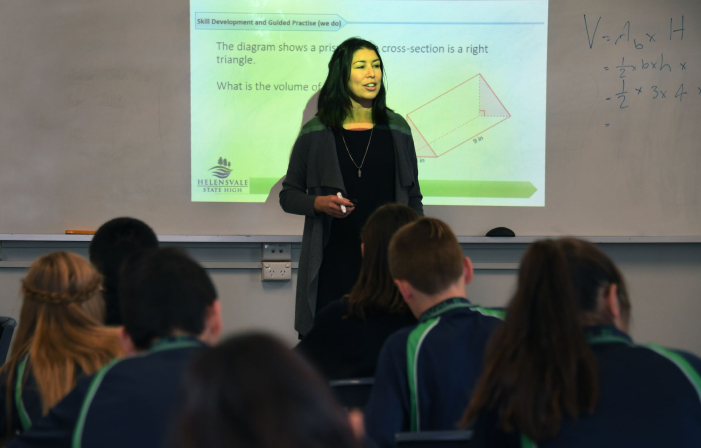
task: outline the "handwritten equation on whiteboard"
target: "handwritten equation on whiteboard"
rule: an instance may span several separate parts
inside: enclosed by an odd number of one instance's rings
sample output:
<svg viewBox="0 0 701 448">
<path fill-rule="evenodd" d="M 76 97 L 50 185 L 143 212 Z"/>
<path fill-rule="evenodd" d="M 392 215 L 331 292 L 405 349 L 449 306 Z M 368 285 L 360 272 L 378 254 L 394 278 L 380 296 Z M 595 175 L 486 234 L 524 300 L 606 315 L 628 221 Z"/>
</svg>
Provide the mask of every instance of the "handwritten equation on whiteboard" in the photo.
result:
<svg viewBox="0 0 701 448">
<path fill-rule="evenodd" d="M 687 61 L 679 58 L 672 60 L 669 56 L 665 57 L 665 49 L 669 49 L 671 45 L 680 44 L 684 41 L 685 25 L 685 17 L 670 18 L 669 23 L 660 24 L 659 29 L 636 29 L 630 20 L 622 23 L 614 29 L 604 29 L 601 16 L 593 17 L 584 14 L 584 28 L 589 49 L 593 51 L 604 46 L 614 46 L 622 49 L 620 59 L 600 68 L 611 73 L 611 77 L 616 80 L 618 86 L 605 96 L 605 101 L 615 102 L 617 108 L 623 110 L 636 106 L 645 100 L 656 101 L 688 101 L 691 97 L 701 102 L 701 79 L 695 84 L 679 82 L 680 76 L 672 77 L 671 73 L 676 73 L 687 80 L 686 71 L 692 68 Z M 657 73 L 654 77 L 643 75 Z M 604 123 L 608 128 L 611 123 Z"/>
</svg>

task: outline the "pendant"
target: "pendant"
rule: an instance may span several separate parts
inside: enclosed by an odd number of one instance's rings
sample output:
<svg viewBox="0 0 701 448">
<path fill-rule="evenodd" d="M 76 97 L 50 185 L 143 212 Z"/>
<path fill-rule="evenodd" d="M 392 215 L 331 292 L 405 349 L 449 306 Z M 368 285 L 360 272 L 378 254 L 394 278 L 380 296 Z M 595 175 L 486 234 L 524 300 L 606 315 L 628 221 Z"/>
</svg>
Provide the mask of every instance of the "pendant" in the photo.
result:
<svg viewBox="0 0 701 448">
<path fill-rule="evenodd" d="M 361 175 L 361 171 L 359 168 L 358 172 L 358 176 L 360 179 Z"/>
</svg>

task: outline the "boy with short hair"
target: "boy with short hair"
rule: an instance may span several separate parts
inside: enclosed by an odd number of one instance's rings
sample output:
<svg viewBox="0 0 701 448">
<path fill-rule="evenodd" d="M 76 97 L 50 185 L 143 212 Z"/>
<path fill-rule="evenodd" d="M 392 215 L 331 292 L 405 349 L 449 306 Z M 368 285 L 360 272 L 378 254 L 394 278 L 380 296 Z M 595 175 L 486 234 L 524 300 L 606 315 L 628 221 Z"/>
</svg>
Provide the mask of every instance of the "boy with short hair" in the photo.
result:
<svg viewBox="0 0 701 448">
<path fill-rule="evenodd" d="M 190 359 L 204 347 L 216 343 L 222 330 L 221 311 L 214 286 L 204 269 L 180 250 L 170 248 L 140 252 L 128 260 L 124 267 L 120 284 L 120 296 L 125 326 L 121 331 L 122 346 L 130 357 L 113 361 L 95 374 L 80 380 L 75 388 L 29 431 L 13 439 L 9 447 L 79 447 L 84 446 L 148 448 L 161 446 L 172 417 L 181 375 Z"/>
<path fill-rule="evenodd" d="M 387 340 L 380 355 L 371 398 L 365 410 L 365 419 L 368 435 L 381 447 L 394 446 L 394 434 L 399 432 L 455 429 L 469 401 L 472 389 L 481 372 L 486 343 L 503 316 L 503 311 L 482 308 L 471 304 L 466 298 L 465 287 L 474 276 L 470 259 L 465 256 L 452 230 L 442 221 L 431 218 L 422 218 L 405 226 L 394 235 L 389 247 L 389 263 L 391 275 L 412 312 L 419 320 L 418 325 L 398 331 Z"/>
</svg>

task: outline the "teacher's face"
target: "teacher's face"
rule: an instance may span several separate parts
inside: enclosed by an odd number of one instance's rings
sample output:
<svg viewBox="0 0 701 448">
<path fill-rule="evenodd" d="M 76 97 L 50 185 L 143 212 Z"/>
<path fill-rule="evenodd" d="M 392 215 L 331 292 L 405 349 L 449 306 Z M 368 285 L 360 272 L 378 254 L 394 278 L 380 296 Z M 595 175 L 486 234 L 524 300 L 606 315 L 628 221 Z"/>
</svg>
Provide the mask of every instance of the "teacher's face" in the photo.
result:
<svg viewBox="0 0 701 448">
<path fill-rule="evenodd" d="M 382 75 L 380 60 L 376 52 L 370 49 L 359 49 L 353 55 L 348 84 L 351 98 L 356 102 L 366 107 L 370 107 L 372 102 L 379 92 L 381 87 Z"/>
</svg>

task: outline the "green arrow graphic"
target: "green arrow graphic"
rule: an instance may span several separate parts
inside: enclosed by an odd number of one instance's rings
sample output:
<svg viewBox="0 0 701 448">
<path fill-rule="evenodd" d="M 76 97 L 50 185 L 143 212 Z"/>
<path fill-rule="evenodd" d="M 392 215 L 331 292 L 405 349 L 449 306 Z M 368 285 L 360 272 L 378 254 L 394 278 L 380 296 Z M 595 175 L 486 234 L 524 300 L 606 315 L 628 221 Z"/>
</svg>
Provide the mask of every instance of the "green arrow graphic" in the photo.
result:
<svg viewBox="0 0 701 448">
<path fill-rule="evenodd" d="M 250 194 L 269 194 L 271 189 L 280 179 L 279 177 L 275 178 L 250 178 L 249 181 L 250 188 L 249 191 Z"/>
<path fill-rule="evenodd" d="M 420 180 L 421 191 L 424 196 L 439 197 L 469 197 L 492 198 L 530 198 L 537 190 L 531 182 L 525 181 L 455 181 L 433 180 Z"/>
</svg>

